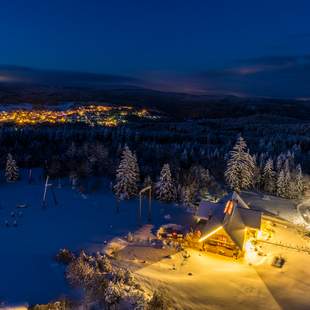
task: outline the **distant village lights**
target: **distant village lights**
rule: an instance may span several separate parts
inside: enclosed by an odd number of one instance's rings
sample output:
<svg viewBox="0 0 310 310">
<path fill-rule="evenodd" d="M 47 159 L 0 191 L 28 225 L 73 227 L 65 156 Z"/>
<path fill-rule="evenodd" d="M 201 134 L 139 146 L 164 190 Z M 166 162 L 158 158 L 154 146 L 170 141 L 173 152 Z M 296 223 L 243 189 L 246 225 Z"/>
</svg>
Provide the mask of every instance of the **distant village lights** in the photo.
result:
<svg viewBox="0 0 310 310">
<path fill-rule="evenodd" d="M 0 111 L 0 123 L 14 123 L 20 126 L 43 124 L 53 124 L 76 123 L 84 123 L 91 126 L 96 126 L 115 127 L 127 122 L 127 117 L 131 115 L 140 118 L 152 117 L 146 109 L 137 110 L 132 107 L 126 106 L 114 106 L 93 105 L 83 106 L 76 108 L 65 110 L 51 110 L 43 109 L 25 110 L 21 109 L 12 111 Z"/>
</svg>

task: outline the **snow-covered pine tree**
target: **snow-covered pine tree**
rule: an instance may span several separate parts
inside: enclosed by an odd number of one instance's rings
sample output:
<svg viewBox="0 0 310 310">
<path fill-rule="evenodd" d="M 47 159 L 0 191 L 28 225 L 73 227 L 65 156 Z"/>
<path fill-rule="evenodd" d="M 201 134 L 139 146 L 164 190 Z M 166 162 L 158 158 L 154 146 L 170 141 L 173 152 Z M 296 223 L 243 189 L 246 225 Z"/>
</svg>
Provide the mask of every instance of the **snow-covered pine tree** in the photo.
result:
<svg viewBox="0 0 310 310">
<path fill-rule="evenodd" d="M 139 183 L 140 181 L 140 171 L 137 158 L 136 153 L 132 153 L 132 160 L 133 166 L 133 170 L 136 175 L 136 182 Z"/>
<path fill-rule="evenodd" d="M 276 187 L 276 192 L 277 196 L 284 197 L 285 197 L 286 191 L 285 174 L 283 168 L 279 173 L 277 178 Z"/>
<path fill-rule="evenodd" d="M 241 188 L 243 189 L 247 189 L 253 187 L 255 183 L 254 177 L 256 166 L 255 158 L 251 156 L 248 149 L 248 151 L 246 155 L 246 159 L 243 176 L 241 184 Z"/>
<path fill-rule="evenodd" d="M 231 188 L 237 191 L 244 189 L 250 188 L 253 184 L 253 179 L 255 167 L 255 163 L 252 156 L 249 153 L 245 140 L 240 136 L 232 150 L 229 153 L 227 164 L 227 168 L 225 172 L 225 177 L 226 181 Z"/>
<path fill-rule="evenodd" d="M 160 174 L 160 179 L 158 183 L 157 184 L 157 196 L 159 200 L 168 202 L 170 201 L 174 201 L 176 198 L 176 192 L 173 180 L 172 179 L 170 168 L 169 164 L 164 164 Z"/>
<path fill-rule="evenodd" d="M 266 163 L 263 172 L 263 178 L 262 176 L 263 182 L 263 187 L 266 192 L 273 193 L 275 189 L 275 175 L 273 161 L 271 158 L 269 158 Z"/>
<path fill-rule="evenodd" d="M 276 170 L 278 174 L 279 174 L 281 170 L 283 167 L 285 160 L 285 156 L 282 152 L 280 155 L 279 154 L 276 160 Z"/>
<path fill-rule="evenodd" d="M 262 175 L 261 170 L 258 164 L 257 163 L 257 155 L 252 155 L 254 167 L 253 172 L 253 181 L 252 186 L 256 188 L 256 189 L 260 189 L 261 185 L 261 183 Z"/>
<path fill-rule="evenodd" d="M 136 157 L 130 150 L 126 145 L 122 154 L 121 159 L 116 175 L 116 183 L 114 187 L 115 194 L 118 199 L 128 199 L 137 193 L 137 182 L 139 177 L 138 174 L 138 166 Z"/>
<path fill-rule="evenodd" d="M 286 159 L 288 162 L 289 168 L 292 169 L 293 169 L 295 165 L 294 161 L 295 155 L 293 151 L 292 153 L 289 149 L 286 154 Z"/>
<path fill-rule="evenodd" d="M 298 196 L 302 195 L 305 189 L 304 181 L 303 178 L 302 169 L 300 164 L 299 163 L 296 167 L 295 185 L 296 196 L 298 197 Z"/>
<path fill-rule="evenodd" d="M 290 166 L 289 161 L 287 158 L 284 164 L 284 188 L 285 188 L 283 197 L 288 198 L 292 198 L 293 195 L 292 190 L 292 184 L 291 179 Z"/>
<path fill-rule="evenodd" d="M 182 205 L 186 208 L 188 208 L 190 206 L 191 198 L 191 194 L 190 187 L 188 186 L 183 186 L 181 189 L 181 199 Z"/>
<path fill-rule="evenodd" d="M 190 184 L 197 183 L 198 188 L 202 188 L 205 187 L 209 184 L 211 180 L 211 176 L 209 170 L 199 165 L 195 166 L 192 166 L 189 171 L 191 179 L 186 183 L 192 183 Z"/>
<path fill-rule="evenodd" d="M 7 157 L 6 167 L 5 174 L 5 175 L 7 182 L 15 182 L 19 177 L 19 170 L 15 160 L 13 158 L 11 154 L 9 153 Z"/>
<path fill-rule="evenodd" d="M 211 176 L 209 170 L 207 169 L 202 168 L 201 170 L 200 177 L 200 182 L 202 186 L 207 186 L 207 185 L 211 180 Z"/>
<path fill-rule="evenodd" d="M 125 295 L 124 286 L 121 282 L 114 283 L 113 281 L 109 281 L 108 285 L 105 291 L 105 294 L 104 299 L 108 306 L 109 305 L 111 307 L 117 305 L 120 301 Z"/>
<path fill-rule="evenodd" d="M 263 170 L 265 165 L 266 154 L 265 153 L 261 153 L 259 157 L 259 166 L 261 170 Z"/>
</svg>

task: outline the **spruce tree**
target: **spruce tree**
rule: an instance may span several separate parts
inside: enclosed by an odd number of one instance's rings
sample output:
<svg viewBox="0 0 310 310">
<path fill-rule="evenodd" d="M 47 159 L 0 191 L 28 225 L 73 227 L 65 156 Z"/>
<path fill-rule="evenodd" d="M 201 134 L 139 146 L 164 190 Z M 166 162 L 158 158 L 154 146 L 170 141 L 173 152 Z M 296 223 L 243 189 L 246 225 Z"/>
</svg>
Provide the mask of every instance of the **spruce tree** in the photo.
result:
<svg viewBox="0 0 310 310">
<path fill-rule="evenodd" d="M 285 158 L 282 152 L 277 158 L 276 163 L 276 168 L 278 175 L 283 167 L 283 163 L 284 165 Z"/>
<path fill-rule="evenodd" d="M 285 162 L 284 167 L 284 193 L 283 197 L 288 198 L 292 198 L 293 195 L 292 190 L 292 186 L 291 177 L 289 161 L 288 158 Z"/>
<path fill-rule="evenodd" d="M 295 185 L 295 194 L 297 197 L 303 194 L 305 187 L 303 178 L 302 169 L 300 164 L 299 163 L 296 167 Z"/>
<path fill-rule="evenodd" d="M 269 158 L 266 163 L 263 172 L 263 187 L 266 192 L 273 193 L 275 188 L 275 174 L 274 170 L 273 161 L 271 158 Z"/>
<path fill-rule="evenodd" d="M 139 183 L 140 181 L 140 171 L 137 158 L 136 153 L 132 153 L 132 157 L 131 159 L 133 167 L 133 171 L 136 176 L 136 182 Z"/>
<path fill-rule="evenodd" d="M 225 177 L 226 181 L 231 188 L 239 192 L 241 190 L 250 188 L 253 184 L 253 179 L 255 167 L 255 163 L 253 157 L 249 153 L 245 140 L 240 136 L 232 150 L 230 151 L 229 156 L 227 163 L 227 168 L 225 172 Z"/>
<path fill-rule="evenodd" d="M 157 196 L 159 200 L 168 202 L 173 201 L 176 199 L 176 193 L 175 186 L 174 186 L 172 178 L 169 164 L 164 164 L 160 174 L 160 179 L 157 185 Z"/>
<path fill-rule="evenodd" d="M 7 157 L 6 167 L 5 174 L 5 175 L 7 182 L 15 182 L 19 177 L 19 170 L 15 160 L 13 158 L 11 154 L 9 153 Z"/>
<path fill-rule="evenodd" d="M 285 174 L 283 168 L 279 173 L 277 178 L 276 187 L 276 194 L 281 197 L 285 197 L 286 191 L 286 187 Z"/>
<path fill-rule="evenodd" d="M 254 167 L 253 172 L 253 181 L 252 186 L 256 188 L 256 189 L 260 189 L 262 178 L 261 170 L 258 164 L 257 163 L 257 155 L 253 155 L 252 160 L 253 158 L 253 163 Z"/>
<path fill-rule="evenodd" d="M 116 183 L 114 187 L 115 194 L 118 199 L 128 199 L 137 193 L 137 184 L 139 177 L 139 170 L 137 161 L 136 157 L 130 150 L 126 145 L 122 153 L 121 159 L 116 175 Z"/>
<path fill-rule="evenodd" d="M 181 189 L 181 201 L 183 206 L 187 208 L 188 207 L 190 206 L 191 200 L 191 193 L 190 186 L 183 186 Z"/>
</svg>

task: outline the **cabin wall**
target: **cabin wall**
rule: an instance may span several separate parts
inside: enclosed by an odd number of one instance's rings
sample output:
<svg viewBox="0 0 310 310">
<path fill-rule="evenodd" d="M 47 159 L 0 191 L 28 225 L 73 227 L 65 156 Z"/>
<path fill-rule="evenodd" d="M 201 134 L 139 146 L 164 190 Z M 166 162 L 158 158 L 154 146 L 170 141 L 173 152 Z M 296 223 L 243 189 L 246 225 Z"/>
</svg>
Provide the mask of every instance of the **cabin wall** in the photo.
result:
<svg viewBox="0 0 310 310">
<path fill-rule="evenodd" d="M 224 228 L 217 233 L 213 235 L 202 243 L 202 250 L 222 255 L 230 257 L 234 257 L 238 258 L 238 257 L 242 256 L 242 252 L 236 245 L 225 231 Z"/>
</svg>

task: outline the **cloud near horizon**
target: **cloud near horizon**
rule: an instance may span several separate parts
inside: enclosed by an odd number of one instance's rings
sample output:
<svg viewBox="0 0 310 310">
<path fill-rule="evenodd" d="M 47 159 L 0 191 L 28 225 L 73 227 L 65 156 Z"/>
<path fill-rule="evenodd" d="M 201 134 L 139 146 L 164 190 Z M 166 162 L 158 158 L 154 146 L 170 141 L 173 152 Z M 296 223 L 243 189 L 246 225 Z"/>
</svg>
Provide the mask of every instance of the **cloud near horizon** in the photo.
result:
<svg viewBox="0 0 310 310">
<path fill-rule="evenodd" d="M 89 86 L 98 87 L 102 86 L 106 84 L 120 84 L 118 85 L 135 84 L 139 82 L 136 78 L 124 76 L 109 74 L 102 74 L 70 71 L 52 70 L 37 69 L 26 67 L 21 66 L 5 65 L 0 65 L 0 82 L 14 82 L 38 84 L 44 84 L 54 86 L 54 85 L 67 86 Z"/>
<path fill-rule="evenodd" d="M 284 98 L 297 98 L 310 97 L 310 55 L 305 55 L 301 56 L 281 56 L 265 57 L 246 59 L 237 61 L 234 65 L 225 68 L 213 70 L 208 70 L 198 73 L 191 74 L 191 82 L 197 85 L 199 90 L 221 90 L 225 93 L 230 94 L 235 94 L 243 96 L 273 97 Z"/>
<path fill-rule="evenodd" d="M 237 61 L 228 67 L 206 70 L 201 72 L 181 73 L 161 71 L 156 71 L 146 72 L 137 77 L 124 76 L 118 75 L 63 71 L 35 69 L 18 66 L 0 66 L 0 82 L 19 82 L 51 85 L 72 86 L 82 86 L 102 88 L 117 86 L 127 86 L 148 88 L 157 90 L 199 94 L 224 95 L 289 98 L 310 98 L 310 55 L 303 55 L 301 56 L 274 56 L 243 59 Z"/>
</svg>

